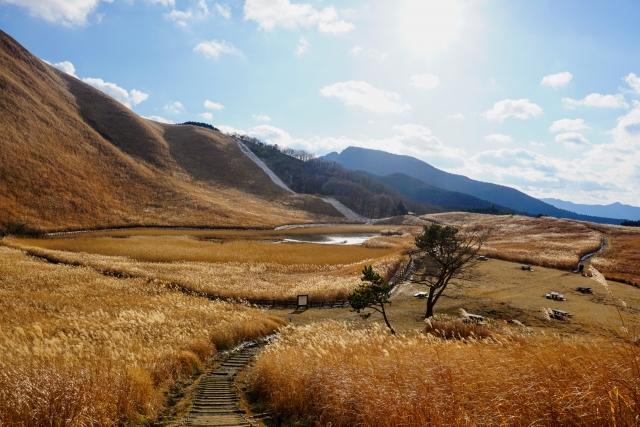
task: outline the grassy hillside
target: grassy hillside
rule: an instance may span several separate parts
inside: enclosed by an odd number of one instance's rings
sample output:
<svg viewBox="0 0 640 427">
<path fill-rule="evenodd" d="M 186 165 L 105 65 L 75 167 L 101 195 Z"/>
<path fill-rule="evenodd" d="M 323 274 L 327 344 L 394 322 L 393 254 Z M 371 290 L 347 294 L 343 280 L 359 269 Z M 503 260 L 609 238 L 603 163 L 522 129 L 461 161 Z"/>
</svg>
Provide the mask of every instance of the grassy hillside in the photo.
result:
<svg viewBox="0 0 640 427">
<path fill-rule="evenodd" d="M 304 161 L 281 152 L 278 147 L 265 144 L 256 139 L 244 136 L 240 137 L 253 152 L 259 157 L 294 191 L 299 193 L 325 195 L 334 197 L 359 214 L 371 218 L 379 218 L 397 215 L 404 213 L 399 206 L 400 202 L 406 210 L 419 214 L 440 212 L 443 210 L 427 203 L 422 203 L 404 196 L 393 188 L 370 175 L 359 171 L 348 170 L 334 162 L 329 162 L 318 159 L 311 159 Z"/>
<path fill-rule="evenodd" d="M 26 222 L 32 227 L 49 230 L 109 227 L 133 225 L 183 225 L 217 227 L 269 227 L 288 222 L 306 222 L 329 218 L 334 221 L 343 218 L 333 207 L 314 197 L 291 195 L 273 185 L 264 173 L 241 152 L 234 141 L 219 132 L 194 126 L 160 124 L 140 117 L 110 97 L 77 79 L 67 75 L 44 63 L 27 51 L 8 35 L 0 31 L 0 125 L 3 130 L 0 135 L 0 229 L 15 222 Z"/>
</svg>

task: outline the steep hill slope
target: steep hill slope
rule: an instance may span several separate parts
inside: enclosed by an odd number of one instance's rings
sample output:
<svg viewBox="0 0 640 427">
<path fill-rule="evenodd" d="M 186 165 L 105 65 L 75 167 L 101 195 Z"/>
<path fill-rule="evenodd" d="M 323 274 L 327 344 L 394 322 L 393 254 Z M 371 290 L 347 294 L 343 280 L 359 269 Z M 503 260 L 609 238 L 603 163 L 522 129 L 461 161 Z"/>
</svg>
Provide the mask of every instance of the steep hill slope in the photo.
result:
<svg viewBox="0 0 640 427">
<path fill-rule="evenodd" d="M 272 183 L 258 167 L 242 153 L 235 142 L 221 133 L 193 126 L 167 125 L 146 120 L 98 90 L 40 61 L 9 36 L 0 30 L 0 207 L 0 226 L 15 221 L 27 222 L 34 227 L 51 230 L 140 225 L 170 225 L 224 227 L 269 227 L 284 223 L 343 219 L 341 215 L 330 205 L 315 197 L 289 194 Z"/>
<path fill-rule="evenodd" d="M 374 150 L 355 147 L 349 147 L 338 154 L 330 153 L 326 158 L 339 163 L 349 169 L 365 171 L 377 175 L 387 175 L 395 173 L 403 173 L 436 187 L 447 190 L 463 193 L 521 212 L 532 214 L 542 214 L 562 218 L 576 219 L 595 222 L 618 224 L 619 220 L 582 215 L 557 208 L 525 194 L 515 189 L 505 186 L 477 181 L 461 175 L 452 174 L 438 169 L 425 162 L 409 156 L 397 155 L 378 150 Z"/>
</svg>

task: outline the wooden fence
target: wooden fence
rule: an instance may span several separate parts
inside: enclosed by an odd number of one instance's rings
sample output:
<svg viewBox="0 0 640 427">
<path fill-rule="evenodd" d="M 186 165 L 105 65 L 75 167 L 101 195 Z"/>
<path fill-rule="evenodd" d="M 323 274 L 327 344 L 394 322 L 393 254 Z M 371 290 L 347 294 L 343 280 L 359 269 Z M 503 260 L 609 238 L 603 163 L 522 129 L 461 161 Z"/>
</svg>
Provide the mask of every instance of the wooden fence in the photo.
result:
<svg viewBox="0 0 640 427">
<path fill-rule="evenodd" d="M 270 307 L 297 308 L 297 300 L 277 300 L 257 299 L 259 300 L 250 299 L 246 301 L 251 304 L 266 307 Z M 306 308 L 341 308 L 348 307 L 349 303 L 348 300 L 324 300 L 322 301 L 309 301 Z"/>
</svg>

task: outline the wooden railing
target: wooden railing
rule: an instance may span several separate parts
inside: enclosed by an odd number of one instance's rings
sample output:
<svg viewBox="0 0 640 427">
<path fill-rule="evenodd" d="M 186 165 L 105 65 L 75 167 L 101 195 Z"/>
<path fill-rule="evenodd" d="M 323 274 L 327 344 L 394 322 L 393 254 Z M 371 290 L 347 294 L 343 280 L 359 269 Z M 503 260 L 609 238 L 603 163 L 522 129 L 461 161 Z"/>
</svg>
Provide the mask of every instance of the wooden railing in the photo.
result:
<svg viewBox="0 0 640 427">
<path fill-rule="evenodd" d="M 250 299 L 246 300 L 251 304 L 263 307 L 270 307 L 297 308 L 297 300 L 281 300 L 259 299 Z M 348 300 L 323 300 L 321 301 L 309 301 L 306 308 L 341 308 L 348 307 L 349 303 Z"/>
</svg>

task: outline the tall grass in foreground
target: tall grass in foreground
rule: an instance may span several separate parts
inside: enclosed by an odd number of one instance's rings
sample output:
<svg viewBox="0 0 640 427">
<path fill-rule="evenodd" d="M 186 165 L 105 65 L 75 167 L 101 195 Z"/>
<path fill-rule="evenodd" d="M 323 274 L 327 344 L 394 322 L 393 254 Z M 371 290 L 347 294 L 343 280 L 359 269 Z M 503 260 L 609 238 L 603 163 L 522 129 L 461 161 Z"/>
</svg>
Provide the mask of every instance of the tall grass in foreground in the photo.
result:
<svg viewBox="0 0 640 427">
<path fill-rule="evenodd" d="M 290 328 L 259 356 L 251 373 L 253 394 L 259 398 L 281 419 L 294 425 L 353 426 L 479 426 L 513 425 L 636 426 L 640 417 L 640 383 L 639 354 L 635 344 L 618 338 L 568 339 L 554 336 L 494 333 L 490 339 L 445 340 L 432 335 L 392 336 L 379 326 L 362 330 L 343 323 L 326 322 L 299 328 Z"/>
<path fill-rule="evenodd" d="M 89 268 L 52 264 L 34 259 L 15 249 L 0 246 L 0 426 L 69 426 L 92 425 L 108 426 L 139 423 L 153 419 L 165 403 L 165 392 L 200 368 L 217 350 L 228 348 L 241 341 L 266 335 L 285 323 L 281 320 L 241 305 L 212 301 L 202 298 L 190 297 L 145 280 L 107 277 Z"/>
</svg>

